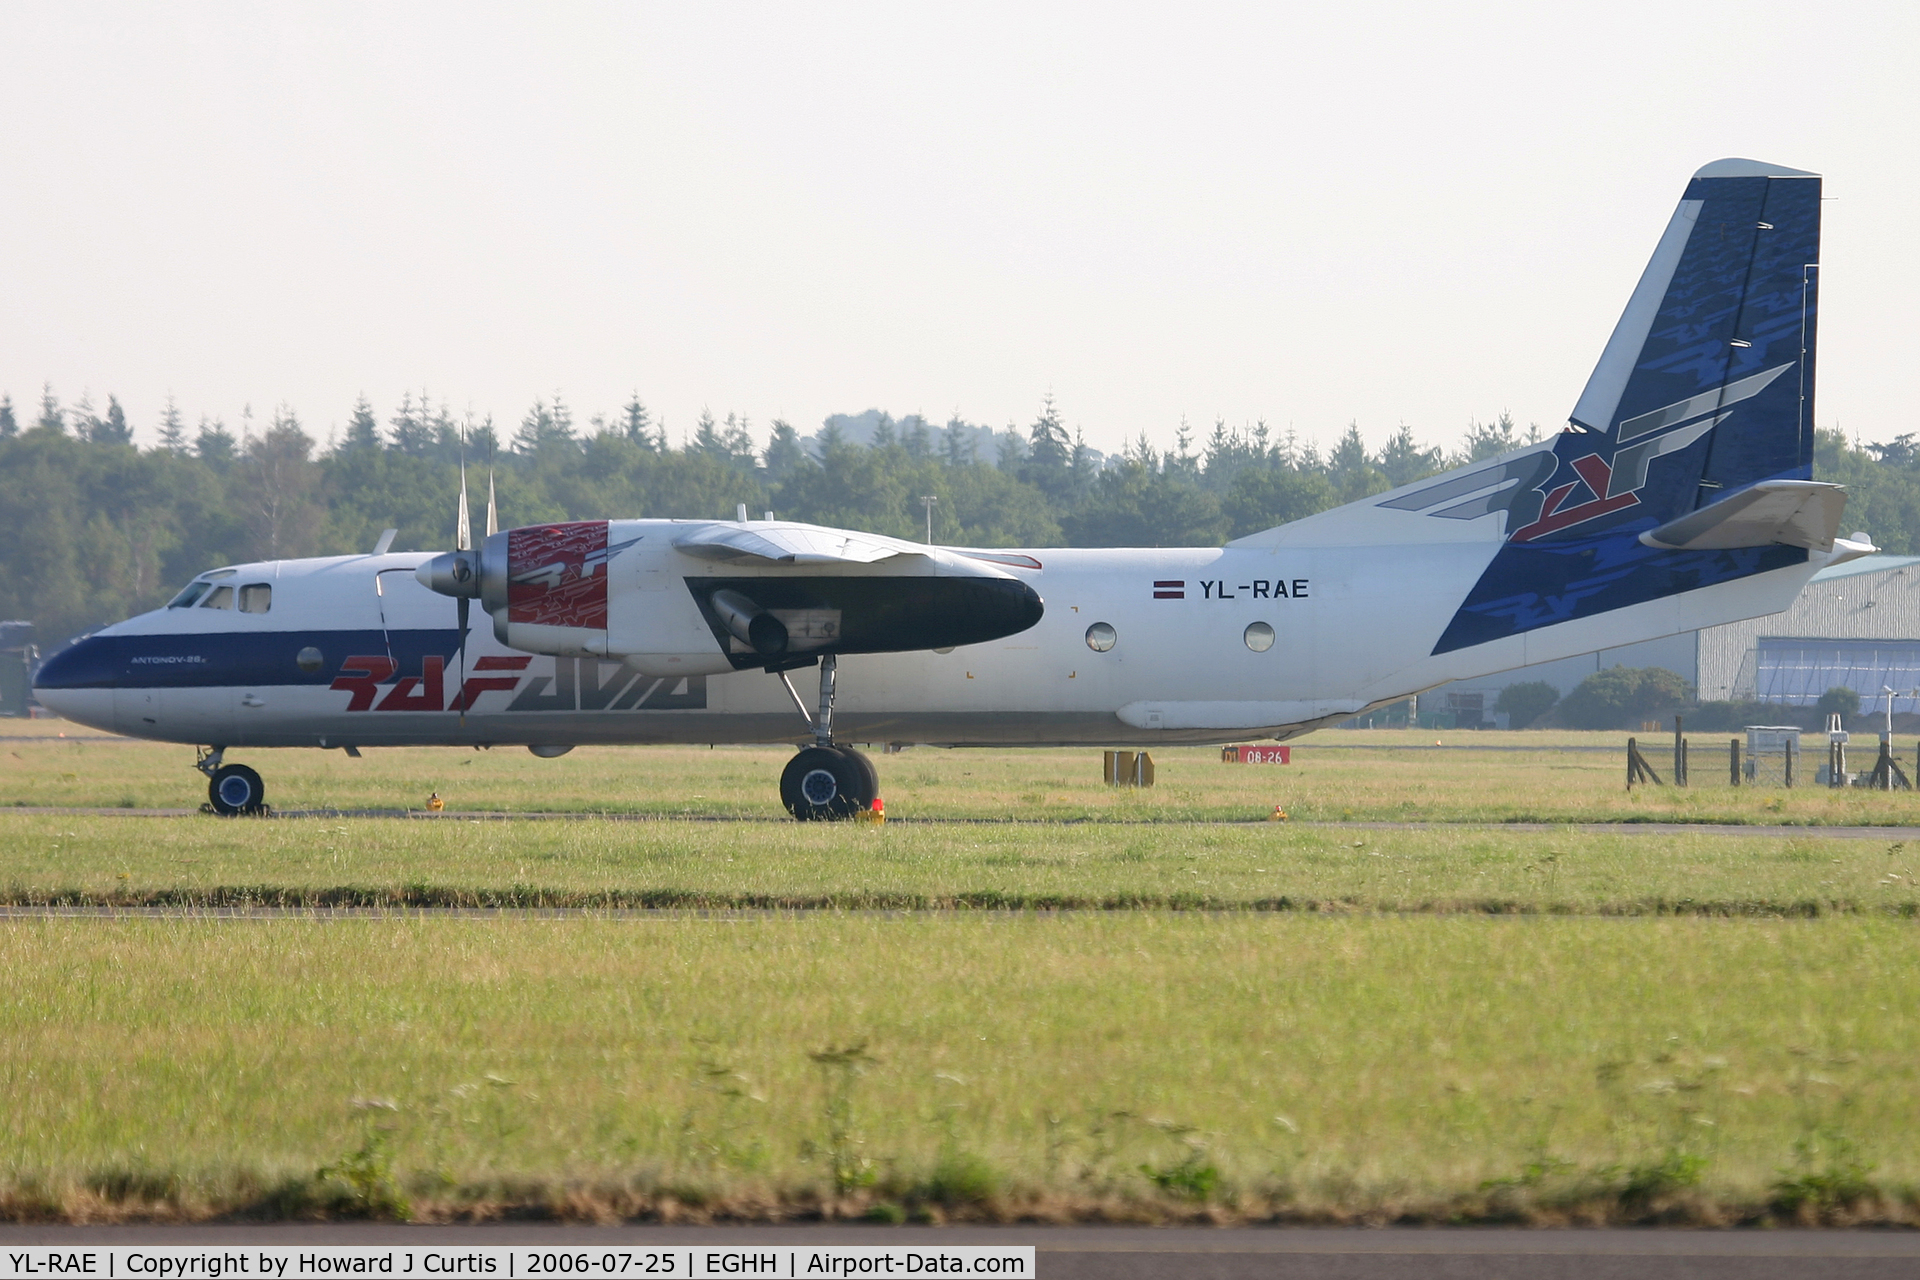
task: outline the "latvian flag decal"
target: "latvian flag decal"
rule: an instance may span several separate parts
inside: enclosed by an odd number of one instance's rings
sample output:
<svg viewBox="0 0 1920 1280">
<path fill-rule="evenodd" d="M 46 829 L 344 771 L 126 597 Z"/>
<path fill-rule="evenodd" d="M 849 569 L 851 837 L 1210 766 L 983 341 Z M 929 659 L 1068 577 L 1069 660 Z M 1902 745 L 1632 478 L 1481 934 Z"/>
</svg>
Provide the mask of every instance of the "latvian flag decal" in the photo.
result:
<svg viewBox="0 0 1920 1280">
<path fill-rule="evenodd" d="M 1161 580 L 1154 583 L 1153 599 L 1184 599 L 1185 580 Z"/>
</svg>

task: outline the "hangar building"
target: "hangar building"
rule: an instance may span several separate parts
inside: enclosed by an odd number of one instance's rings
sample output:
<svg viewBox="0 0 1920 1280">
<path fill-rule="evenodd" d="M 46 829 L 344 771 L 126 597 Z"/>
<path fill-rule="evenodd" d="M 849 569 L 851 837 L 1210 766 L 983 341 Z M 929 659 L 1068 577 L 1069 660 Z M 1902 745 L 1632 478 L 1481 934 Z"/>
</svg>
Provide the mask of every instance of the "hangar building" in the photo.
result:
<svg viewBox="0 0 1920 1280">
<path fill-rule="evenodd" d="M 1860 693 L 1862 708 L 1883 706 L 1883 687 L 1895 689 L 1895 713 L 1920 712 L 1920 570 L 1920 556 L 1875 555 L 1842 564 L 1816 574 L 1796 602 L 1782 613 L 1453 683 L 1420 695 L 1420 712 L 1452 713 L 1458 726 L 1506 724 L 1492 711 L 1501 691 L 1510 684 L 1544 680 L 1564 696 L 1595 671 L 1615 666 L 1668 668 L 1694 684 L 1702 701 L 1752 700 L 1810 706 L 1828 688 L 1842 684 Z"/>
</svg>

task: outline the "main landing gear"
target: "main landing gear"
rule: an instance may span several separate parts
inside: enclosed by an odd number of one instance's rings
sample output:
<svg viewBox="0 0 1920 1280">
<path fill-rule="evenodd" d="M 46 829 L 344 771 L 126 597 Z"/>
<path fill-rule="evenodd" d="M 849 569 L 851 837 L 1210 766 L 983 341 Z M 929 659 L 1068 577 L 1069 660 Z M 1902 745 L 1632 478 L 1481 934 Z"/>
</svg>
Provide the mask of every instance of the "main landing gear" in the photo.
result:
<svg viewBox="0 0 1920 1280">
<path fill-rule="evenodd" d="M 196 767 L 209 778 L 209 804 L 212 812 L 222 816 L 258 815 L 266 812 L 263 781 L 258 773 L 247 766 L 236 764 L 223 764 L 224 747 L 216 746 L 202 752 L 196 760 Z"/>
<path fill-rule="evenodd" d="M 877 772 L 868 757 L 850 747 L 838 746 L 832 742 L 832 716 L 836 674 L 836 655 L 828 654 L 821 657 L 818 711 L 810 715 L 784 671 L 777 673 L 815 737 L 815 744 L 798 752 L 783 769 L 780 786 L 781 800 L 789 812 L 798 820 L 845 820 L 870 810 L 878 796 Z"/>
</svg>

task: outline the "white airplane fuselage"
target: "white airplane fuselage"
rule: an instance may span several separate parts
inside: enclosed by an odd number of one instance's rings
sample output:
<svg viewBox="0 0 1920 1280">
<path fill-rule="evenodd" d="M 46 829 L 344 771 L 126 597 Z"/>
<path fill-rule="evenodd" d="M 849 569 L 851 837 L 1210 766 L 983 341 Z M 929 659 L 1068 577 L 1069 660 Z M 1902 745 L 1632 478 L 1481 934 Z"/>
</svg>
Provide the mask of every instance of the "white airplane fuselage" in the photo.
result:
<svg viewBox="0 0 1920 1280">
<path fill-rule="evenodd" d="M 1438 655 L 1434 644 L 1500 544 L 1481 541 L 1396 545 L 1025 551 L 1040 567 L 1006 569 L 1042 596 L 1045 614 L 1027 631 L 949 651 L 847 655 L 840 660 L 836 732 L 847 741 L 987 745 L 1198 743 L 1251 735 L 1289 737 L 1445 682 L 1786 608 L 1824 558 Z M 761 669 L 714 671 L 724 660 L 719 642 L 705 636 L 712 661 L 685 654 L 686 676 L 657 658 L 644 673 L 614 657 L 532 655 L 503 646 L 482 624 L 470 630 L 465 661 L 472 703 L 461 718 L 455 602 L 421 587 L 412 571 L 430 557 L 418 553 L 265 562 L 237 567 L 226 583 L 272 587 L 266 613 L 207 607 L 161 608 L 98 632 L 88 643 L 113 646 L 99 686 L 39 690 L 40 700 L 67 718 L 131 736 L 241 747 L 515 744 L 804 742 L 812 733 L 778 679 Z M 668 587 L 654 607 L 694 613 L 687 589 Z M 1087 642 L 1095 623 L 1112 628 L 1113 646 L 1098 652 Z M 1248 628 L 1262 622 L 1273 630 L 1264 652 L 1248 646 Z M 364 655 L 393 656 L 387 673 L 351 663 Z M 427 650 L 441 658 L 438 680 L 420 660 Z"/>
</svg>

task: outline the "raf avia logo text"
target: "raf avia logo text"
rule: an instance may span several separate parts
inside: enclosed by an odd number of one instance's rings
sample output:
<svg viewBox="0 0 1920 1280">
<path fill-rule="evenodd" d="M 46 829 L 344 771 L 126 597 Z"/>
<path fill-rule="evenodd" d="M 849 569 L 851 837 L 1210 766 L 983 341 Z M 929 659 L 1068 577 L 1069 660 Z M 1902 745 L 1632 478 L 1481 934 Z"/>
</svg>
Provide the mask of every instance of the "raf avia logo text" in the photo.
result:
<svg viewBox="0 0 1920 1280">
<path fill-rule="evenodd" d="M 552 664 L 549 672 L 530 670 L 535 660 L 531 655 L 488 655 L 475 659 L 470 673 L 448 701 L 447 658 L 430 652 L 420 659 L 420 672 L 394 678 L 399 664 L 389 654 L 348 656 L 329 688 L 351 694 L 346 710 L 353 712 L 472 712 L 480 695 L 491 693 L 512 695 L 504 706 L 495 704 L 483 709 L 511 712 L 640 711 L 703 709 L 707 705 L 705 676 L 649 678 L 618 662 L 564 658 L 543 660 Z"/>
<path fill-rule="evenodd" d="M 1559 447 L 1580 437 L 1560 437 L 1560 446 L 1538 450 L 1380 503 L 1382 507 L 1425 513 L 1434 518 L 1471 520 L 1500 511 L 1507 512 L 1508 541 L 1522 544 L 1637 505 L 1653 459 L 1678 452 L 1699 441 L 1729 417 L 1735 405 L 1754 397 L 1792 366 L 1790 362 L 1620 422 L 1611 461 L 1596 450 L 1569 459 L 1562 468 Z"/>
</svg>

